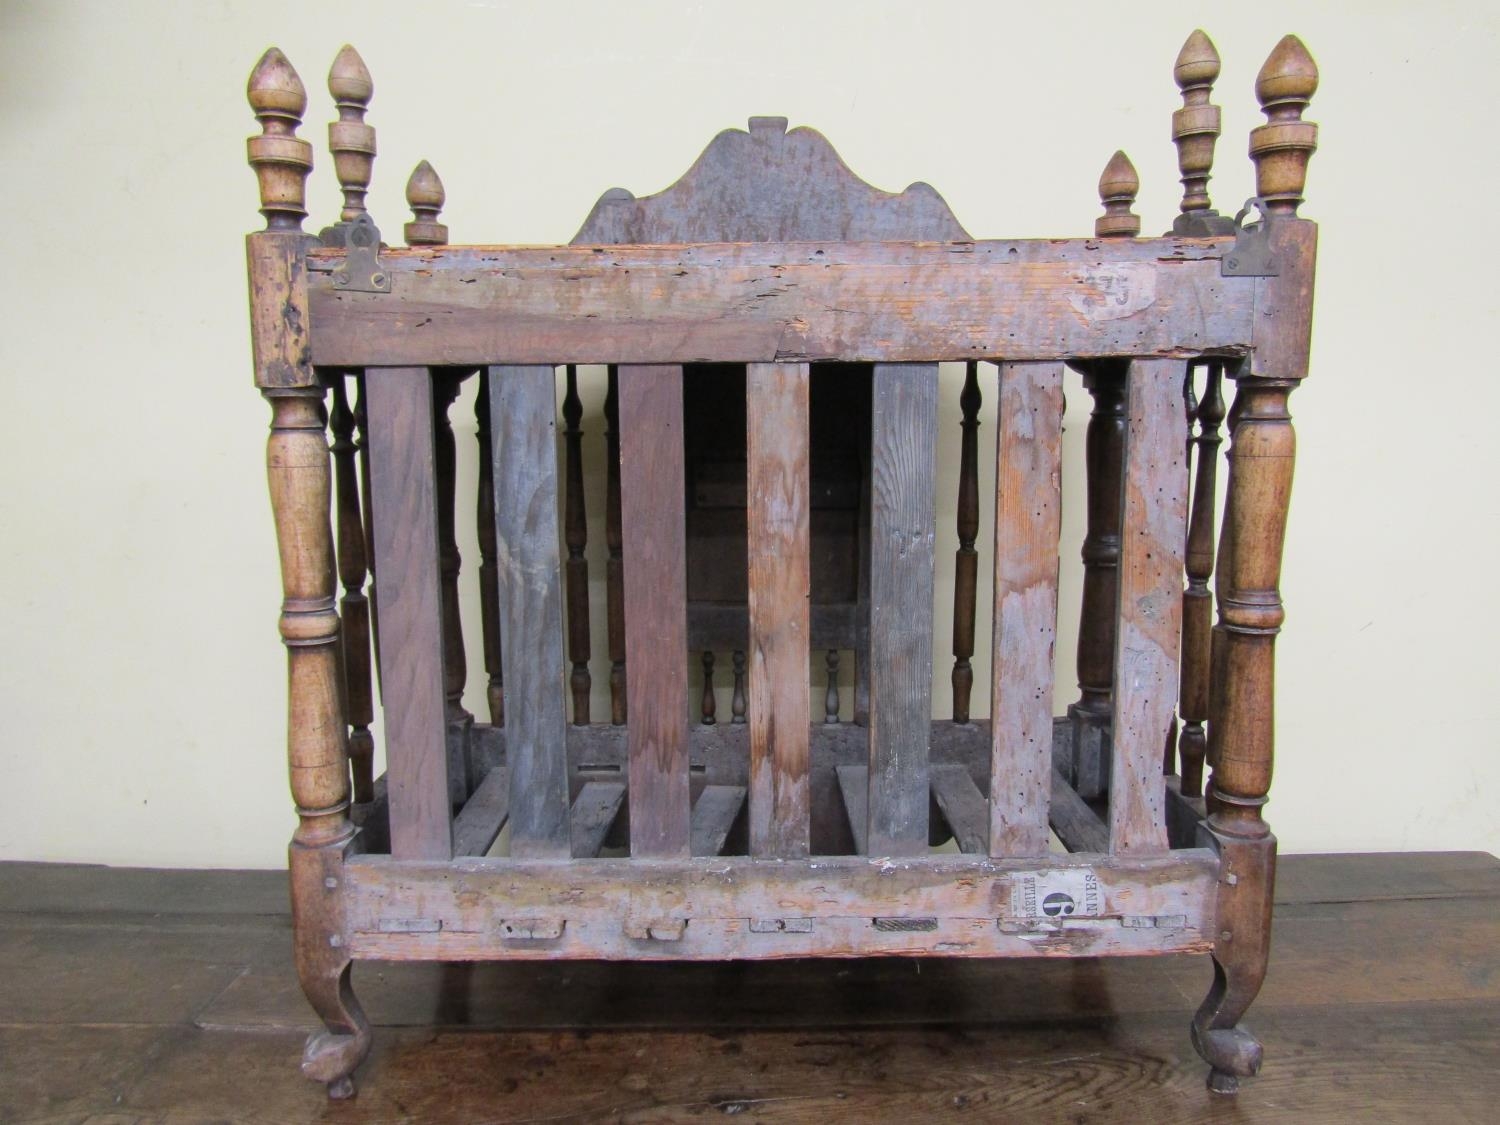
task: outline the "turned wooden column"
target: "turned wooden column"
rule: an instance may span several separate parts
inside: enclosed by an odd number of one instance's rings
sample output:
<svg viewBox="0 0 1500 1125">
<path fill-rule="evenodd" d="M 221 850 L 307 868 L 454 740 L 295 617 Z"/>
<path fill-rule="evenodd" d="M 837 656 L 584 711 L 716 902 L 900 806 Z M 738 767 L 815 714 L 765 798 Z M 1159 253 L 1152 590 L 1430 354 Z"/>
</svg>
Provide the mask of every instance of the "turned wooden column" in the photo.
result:
<svg viewBox="0 0 1500 1125">
<path fill-rule="evenodd" d="M 973 655 L 978 573 L 978 554 L 975 548 L 979 522 L 977 428 L 982 399 L 977 379 L 977 361 L 966 364 L 965 382 L 960 396 L 961 422 L 960 475 L 956 507 L 956 521 L 959 544 L 955 557 L 955 583 L 953 629 L 953 654 L 956 660 L 952 671 L 953 721 L 959 723 L 969 722 L 973 675 L 971 659 Z"/>
<path fill-rule="evenodd" d="M 607 374 L 608 382 L 604 409 L 606 424 L 606 544 L 608 553 L 606 571 L 607 629 L 610 668 L 611 724 L 622 725 L 627 721 L 623 543 L 621 519 L 619 451 L 618 373 L 616 365 L 609 365 Z"/>
<path fill-rule="evenodd" d="M 1087 531 L 1081 552 L 1084 568 L 1077 655 L 1079 699 L 1067 709 L 1072 728 L 1074 786 L 1080 795 L 1090 800 L 1107 794 L 1110 776 L 1109 729 L 1113 685 L 1120 546 L 1128 360 L 1100 360 L 1076 364 L 1094 403 L 1086 434 Z M 1140 219 L 1130 210 L 1139 188 L 1139 179 L 1127 155 L 1118 150 L 1106 165 L 1098 185 L 1105 212 L 1095 223 L 1098 238 L 1134 237 L 1140 233 Z"/>
<path fill-rule="evenodd" d="M 591 655 L 588 570 L 585 554 L 587 543 L 586 509 L 583 482 L 581 431 L 580 427 L 583 411 L 577 388 L 577 367 L 566 365 L 566 389 L 562 408 L 566 452 L 564 530 L 567 558 L 565 566 L 568 650 L 572 666 L 570 681 L 574 725 L 587 725 L 590 720 L 591 677 L 588 663 Z"/>
<path fill-rule="evenodd" d="M 479 373 L 475 408 L 479 469 L 476 522 L 481 561 L 479 568 L 483 649 L 487 680 L 487 701 L 492 725 L 499 727 L 504 725 L 504 697 L 497 559 L 497 534 L 495 522 L 494 487 L 488 369 L 482 368 Z"/>
<path fill-rule="evenodd" d="M 306 107 L 306 90 L 286 57 L 274 47 L 263 55 L 250 77 L 246 94 L 263 131 L 248 141 L 248 159 L 257 175 L 266 229 L 247 238 L 256 383 L 271 405 L 272 419 L 266 457 L 283 589 L 279 626 L 288 661 L 287 750 L 291 790 L 299 820 L 288 849 L 295 959 L 301 986 L 326 1027 L 308 1039 L 301 1064 L 305 1074 L 324 1083 L 334 1098 L 353 1094 L 351 1074 L 370 1049 L 370 1027 L 349 986 L 349 968 L 337 895 L 346 851 L 356 833 L 349 816 L 350 780 L 343 696 L 340 618 L 335 606 L 335 551 L 329 517 L 332 486 L 322 387 L 308 360 L 308 310 L 305 253 L 316 242 L 302 233 L 306 177 L 312 166 L 312 146 L 295 135 Z"/>
</svg>

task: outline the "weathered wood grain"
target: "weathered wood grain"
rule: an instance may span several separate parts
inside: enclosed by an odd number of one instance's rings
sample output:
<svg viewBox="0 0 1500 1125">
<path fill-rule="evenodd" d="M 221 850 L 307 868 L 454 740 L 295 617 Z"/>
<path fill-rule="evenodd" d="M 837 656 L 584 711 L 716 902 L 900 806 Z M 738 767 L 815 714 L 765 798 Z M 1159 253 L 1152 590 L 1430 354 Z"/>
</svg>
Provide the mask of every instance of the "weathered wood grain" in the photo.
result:
<svg viewBox="0 0 1500 1125">
<path fill-rule="evenodd" d="M 617 187 L 601 196 L 572 244 L 683 243 L 707 241 L 762 242 L 791 238 L 883 242 L 895 239 L 962 240 L 969 238 L 938 193 L 925 183 L 915 183 L 899 194 L 879 191 L 853 174 L 821 133 L 805 126 L 788 130 L 786 117 L 751 117 L 748 130 L 728 129 L 719 132 L 686 173 L 664 191 L 641 198 Z"/>
<path fill-rule="evenodd" d="M 596 858 L 624 802 L 626 787 L 619 783 L 590 781 L 586 783 L 573 803 L 571 813 L 573 848 L 572 858 Z"/>
<path fill-rule="evenodd" d="M 840 765 L 836 767 L 836 775 L 856 854 L 868 855 L 869 791 L 869 771 L 867 765 Z"/>
<path fill-rule="evenodd" d="M 967 854 L 987 854 L 990 828 L 988 804 L 965 767 L 961 765 L 932 765 L 932 793 L 961 851 Z"/>
<path fill-rule="evenodd" d="M 973 856 L 841 857 L 778 863 L 731 857 L 675 860 L 579 860 L 569 864 L 465 857 L 446 864 L 393 863 L 386 857 L 354 857 L 347 864 L 345 941 L 357 957 L 457 960 L 506 958 L 767 959 L 801 956 L 1066 956 L 1206 950 L 1211 942 L 1217 857 L 1211 850 L 1184 850 L 1157 857 L 1090 859 L 1055 856 L 1027 861 L 1002 861 Z M 400 920 L 415 918 L 439 926 L 401 933 Z M 538 937 L 515 941 L 517 931 Z"/>
<path fill-rule="evenodd" d="M 1040 856 L 1047 852 L 1052 739 L 1052 709 L 1061 512 L 1062 363 L 1006 364 L 1000 366 L 996 468 L 995 573 L 992 646 L 992 743 L 988 846 L 992 855 Z"/>
<path fill-rule="evenodd" d="M 685 247 L 551 248 L 431 248 L 391 251 L 381 258 L 393 281 L 393 293 L 369 294 L 334 290 L 327 273 L 309 273 L 313 363 L 355 367 L 373 362 L 471 365 L 489 363 L 868 361 L 895 362 L 1005 358 L 1015 361 L 1113 355 L 1192 355 L 1215 350 L 1243 351 L 1249 340 L 1256 279 L 1222 278 L 1217 258 L 1190 257 L 1187 244 L 1160 240 L 1152 252 L 1118 250 L 1113 242 L 1054 243 L 1041 250 L 1018 243 L 896 244 L 707 244 Z M 310 266 L 332 265 L 313 255 Z"/>
<path fill-rule="evenodd" d="M 425 368 L 371 367 L 366 372 L 375 568 L 379 578 L 380 661 L 393 855 L 403 859 L 443 859 L 451 855 L 452 843 L 446 732 L 443 644 L 437 526 L 431 377 Z"/>
<path fill-rule="evenodd" d="M 1162 750 L 1176 702 L 1187 514 L 1186 422 L 1182 402 L 1184 362 L 1143 360 L 1131 363 L 1128 381 L 1119 595 L 1112 721 L 1113 751 L 1109 809 L 1110 849 L 1116 855 L 1161 850 L 1167 848 Z"/>
<path fill-rule="evenodd" d="M 508 819 L 510 806 L 510 787 L 507 768 L 498 766 L 490 771 L 453 820 L 453 854 L 460 856 L 481 856 L 486 854 L 494 843 Z"/>
<path fill-rule="evenodd" d="M 747 371 L 748 534 L 749 690 L 750 757 L 749 826 L 751 855 L 793 859 L 808 854 L 810 834 L 808 775 L 810 703 L 808 680 L 810 568 L 809 527 L 809 367 L 805 364 L 751 364 Z"/>
<path fill-rule="evenodd" d="M 255 386 L 266 389 L 316 386 L 318 378 L 311 365 L 312 330 L 308 314 L 307 250 L 316 245 L 316 239 L 299 231 L 269 230 L 247 235 L 246 243 L 249 273 L 251 338 Z"/>
<path fill-rule="evenodd" d="M 1099 816 L 1078 794 L 1055 767 L 1050 776 L 1050 826 L 1070 853 L 1102 854 L 1108 850 L 1109 830 Z"/>
<path fill-rule="evenodd" d="M 694 857 L 718 856 L 723 850 L 727 839 L 746 802 L 747 790 L 744 786 L 706 785 L 693 807 L 691 826 L 691 850 Z"/>
<path fill-rule="evenodd" d="M 505 682 L 508 689 L 507 725 L 513 732 L 508 760 L 511 791 L 511 850 L 517 856 L 570 856 L 561 577 L 559 554 L 555 372 L 551 366 L 495 367 L 489 369 L 489 381 L 498 549 L 497 570 Z"/>
<path fill-rule="evenodd" d="M 937 364 L 877 365 L 874 372 L 871 454 L 870 649 L 875 655 L 870 672 L 869 854 L 899 855 L 925 851 L 927 844 L 928 783 L 927 770 L 931 692 L 935 518 L 934 501 L 934 467 L 937 439 Z"/>
<path fill-rule="evenodd" d="M 631 851 L 635 857 L 671 858 L 690 855 L 690 806 L 687 728 L 688 712 L 683 442 L 682 431 L 682 371 L 680 366 L 620 366 L 619 371 L 621 518 L 623 535 L 625 651 L 630 674 L 627 682 Z"/>
</svg>

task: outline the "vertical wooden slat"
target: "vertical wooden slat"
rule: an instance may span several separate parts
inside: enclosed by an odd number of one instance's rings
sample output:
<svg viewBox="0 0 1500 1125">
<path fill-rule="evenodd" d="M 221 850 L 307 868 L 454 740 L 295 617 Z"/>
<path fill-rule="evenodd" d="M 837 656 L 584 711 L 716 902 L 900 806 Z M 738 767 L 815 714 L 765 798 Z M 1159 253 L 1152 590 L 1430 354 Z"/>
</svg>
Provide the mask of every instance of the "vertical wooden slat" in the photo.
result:
<svg viewBox="0 0 1500 1125">
<path fill-rule="evenodd" d="M 629 797 L 631 852 L 636 857 L 687 858 L 690 854 L 690 821 L 685 551 L 685 492 L 681 366 L 619 366 L 618 375 L 620 502 L 624 570 L 623 591 L 629 762 Z"/>
<path fill-rule="evenodd" d="M 498 556 L 498 596 L 504 645 L 502 656 L 507 694 L 507 760 L 510 778 L 511 852 L 518 857 L 570 858 L 571 853 L 566 746 L 566 705 L 558 510 L 555 372 L 551 366 L 494 366 L 489 369 L 489 383 Z"/>
<path fill-rule="evenodd" d="M 1001 364 L 998 421 L 992 671 L 992 740 L 989 849 L 992 856 L 1041 856 L 1047 854 L 1051 777 L 1052 709 L 1061 515 L 1061 475 L 1062 363 Z"/>
<path fill-rule="evenodd" d="M 871 446 L 869 745 L 868 855 L 898 855 L 923 853 L 928 845 L 928 748 L 930 734 L 935 517 L 934 496 L 938 374 L 937 364 L 876 364 L 874 370 Z"/>
<path fill-rule="evenodd" d="M 810 562 L 809 533 L 809 365 L 758 363 L 747 367 L 748 558 L 750 642 L 749 711 L 750 743 L 750 855 L 795 859 L 810 854 L 809 786 L 810 690 L 808 681 Z"/>
<path fill-rule="evenodd" d="M 397 859 L 449 859 L 452 853 L 451 822 L 446 736 L 442 599 L 438 545 L 432 385 L 427 368 L 369 368 L 366 372 L 374 551 L 381 586 L 378 606 L 392 856 Z"/>
<path fill-rule="evenodd" d="M 1177 691 L 1187 505 L 1186 426 L 1181 397 L 1186 364 L 1179 360 L 1135 360 L 1128 373 L 1121 546 L 1112 723 L 1113 745 L 1109 809 L 1110 852 L 1119 855 L 1167 848 L 1162 747 L 1174 711 Z"/>
</svg>

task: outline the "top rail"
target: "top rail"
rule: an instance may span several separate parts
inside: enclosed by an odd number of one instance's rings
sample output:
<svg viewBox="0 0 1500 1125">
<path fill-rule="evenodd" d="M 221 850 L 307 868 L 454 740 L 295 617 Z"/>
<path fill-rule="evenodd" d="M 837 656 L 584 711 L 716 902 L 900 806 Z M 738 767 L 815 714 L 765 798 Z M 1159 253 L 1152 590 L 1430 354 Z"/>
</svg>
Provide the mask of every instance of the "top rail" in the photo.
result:
<svg viewBox="0 0 1500 1125">
<path fill-rule="evenodd" d="M 389 294 L 337 290 L 332 274 L 344 257 L 341 250 L 312 250 L 306 258 L 313 364 L 351 367 L 382 364 L 793 362 L 824 360 L 900 362 L 1001 358 L 1019 360 L 1115 355 L 1188 357 L 1206 354 L 1241 355 L 1253 345 L 1254 314 L 1262 279 L 1221 276 L 1221 259 L 1231 244 L 1224 240 L 1173 238 L 1139 240 L 1027 240 L 948 243 L 721 243 L 596 247 L 427 247 L 382 251 L 380 261 L 392 284 Z"/>
</svg>

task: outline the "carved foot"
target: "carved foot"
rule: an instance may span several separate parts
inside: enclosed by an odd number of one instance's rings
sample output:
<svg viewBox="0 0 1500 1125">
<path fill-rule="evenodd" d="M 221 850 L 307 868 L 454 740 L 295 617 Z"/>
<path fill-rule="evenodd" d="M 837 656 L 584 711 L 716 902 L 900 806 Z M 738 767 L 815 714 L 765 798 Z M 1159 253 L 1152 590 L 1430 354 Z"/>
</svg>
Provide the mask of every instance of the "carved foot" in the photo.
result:
<svg viewBox="0 0 1500 1125">
<path fill-rule="evenodd" d="M 1263 1059 L 1263 1047 L 1247 1028 L 1234 1025 L 1214 1026 L 1228 1020 L 1237 1020 L 1239 1012 L 1227 1010 L 1225 1002 L 1230 993 L 1224 968 L 1216 960 L 1214 985 L 1194 1018 L 1191 1030 L 1192 1043 L 1198 1054 L 1211 1065 L 1208 1087 L 1214 1093 L 1233 1095 L 1239 1091 L 1239 1077 L 1251 1077 L 1258 1073 Z M 1244 1004 L 1236 1006 L 1242 1012 Z"/>
<path fill-rule="evenodd" d="M 326 1083 L 330 1099 L 346 1099 L 355 1096 L 352 1074 L 369 1052 L 372 1036 L 369 1022 L 353 993 L 350 983 L 350 966 L 346 963 L 332 980 L 303 980 L 304 990 L 313 1006 L 325 1023 L 327 1029 L 310 1034 L 304 1049 L 301 1068 L 307 1078 Z"/>
</svg>

